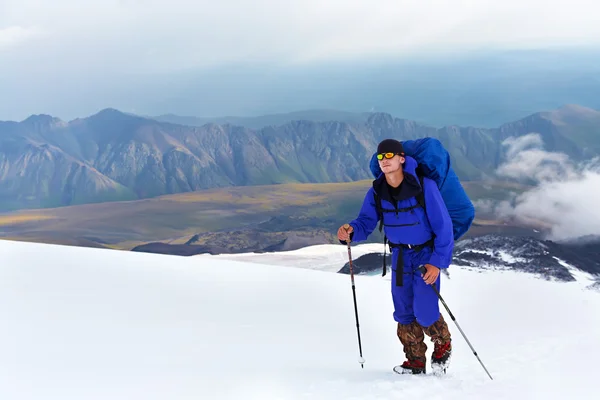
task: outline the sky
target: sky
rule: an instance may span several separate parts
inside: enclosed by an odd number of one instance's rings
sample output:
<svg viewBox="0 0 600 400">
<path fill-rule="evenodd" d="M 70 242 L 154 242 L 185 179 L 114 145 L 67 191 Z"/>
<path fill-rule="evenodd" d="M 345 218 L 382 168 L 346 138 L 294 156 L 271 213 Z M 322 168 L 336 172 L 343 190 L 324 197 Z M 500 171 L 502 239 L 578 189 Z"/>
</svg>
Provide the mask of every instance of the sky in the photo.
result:
<svg viewBox="0 0 600 400">
<path fill-rule="evenodd" d="M 56 111 L 67 118 L 126 98 L 132 110 L 152 90 L 152 96 L 165 95 L 164 104 L 169 104 L 167 91 L 177 96 L 171 85 L 186 85 L 181 76 L 208 68 L 214 73 L 225 66 L 258 67 L 265 75 L 279 69 L 349 64 L 391 59 L 443 59 L 460 54 L 507 49 L 543 48 L 549 46 L 597 46 L 600 41 L 600 25 L 595 17 L 600 6 L 587 0 L 517 1 L 472 0 L 468 1 L 329 0 L 306 0 L 296 1 L 268 0 L 243 1 L 239 0 L 205 1 L 161 0 L 93 0 L 82 2 L 71 0 L 0 0 L 0 91 L 10 94 L 10 100 L 0 100 L 1 119 L 26 117 L 32 113 Z"/>
</svg>

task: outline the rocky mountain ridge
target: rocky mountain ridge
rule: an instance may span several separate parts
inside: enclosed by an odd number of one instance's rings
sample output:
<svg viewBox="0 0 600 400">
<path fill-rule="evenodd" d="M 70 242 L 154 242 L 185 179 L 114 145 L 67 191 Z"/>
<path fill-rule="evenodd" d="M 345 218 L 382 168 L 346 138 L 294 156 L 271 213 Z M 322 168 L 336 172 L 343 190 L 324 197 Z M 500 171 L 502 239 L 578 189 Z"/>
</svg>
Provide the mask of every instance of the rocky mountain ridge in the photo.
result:
<svg viewBox="0 0 600 400">
<path fill-rule="evenodd" d="M 188 192 L 211 188 L 293 182 L 342 182 L 370 179 L 369 162 L 377 143 L 388 136 L 405 140 L 429 136 L 438 138 L 450 151 L 456 171 L 461 179 L 468 180 L 491 176 L 503 158 L 502 139 L 538 131 L 549 151 L 559 150 L 576 159 L 600 153 L 600 138 L 590 134 L 590 129 L 600 128 L 600 112 L 576 106 L 568 106 L 555 112 L 539 113 L 495 129 L 449 126 L 439 129 L 422 125 L 383 113 L 372 113 L 362 122 L 296 120 L 255 129 L 227 124 L 208 123 L 202 126 L 179 125 L 123 113 L 113 109 L 106 109 L 92 116 L 67 122 L 48 115 L 34 115 L 21 122 L 0 122 L 0 210 L 49 207 L 105 201 L 142 199 L 167 194 Z"/>
</svg>

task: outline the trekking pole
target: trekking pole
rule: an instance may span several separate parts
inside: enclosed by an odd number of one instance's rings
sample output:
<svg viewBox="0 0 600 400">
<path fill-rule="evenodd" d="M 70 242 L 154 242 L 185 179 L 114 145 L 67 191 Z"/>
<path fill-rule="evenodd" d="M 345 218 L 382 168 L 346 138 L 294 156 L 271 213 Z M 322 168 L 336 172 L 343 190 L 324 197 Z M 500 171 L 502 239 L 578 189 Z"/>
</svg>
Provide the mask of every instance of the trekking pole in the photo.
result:
<svg viewBox="0 0 600 400">
<path fill-rule="evenodd" d="M 477 358 L 491 380 L 493 379 L 486 368 L 473 347 L 467 338 L 465 334 L 461 328 L 444 300 L 436 287 L 435 283 L 431 284 L 433 289 L 444 306 L 451 318 L 455 323 L 464 338 L 471 349 L 473 353 Z M 427 272 L 426 268 L 421 264 L 418 269 L 423 275 Z"/>
<path fill-rule="evenodd" d="M 351 277 L 352 287 L 354 302 L 354 307 L 356 323 L 358 339 L 359 351 L 360 355 L 359 360 L 360 365 L 361 363 L 361 368 L 364 368 L 364 363 L 365 361 L 362 355 L 362 347 L 361 343 L 359 323 L 357 306 L 355 286 L 352 260 L 350 239 L 347 240 L 347 245 L 349 260 L 350 273 Z M 347 224 L 343 226 L 347 229 L 350 226 Z"/>
</svg>

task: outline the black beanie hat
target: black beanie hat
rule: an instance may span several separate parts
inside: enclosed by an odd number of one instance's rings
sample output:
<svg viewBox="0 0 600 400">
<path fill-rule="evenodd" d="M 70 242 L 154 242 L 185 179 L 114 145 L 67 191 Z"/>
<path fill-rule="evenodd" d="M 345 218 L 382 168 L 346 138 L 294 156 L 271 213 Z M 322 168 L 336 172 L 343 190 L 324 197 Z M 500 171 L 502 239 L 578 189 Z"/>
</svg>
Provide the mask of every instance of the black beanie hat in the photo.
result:
<svg viewBox="0 0 600 400">
<path fill-rule="evenodd" d="M 402 144 L 398 141 L 394 139 L 386 139 L 382 141 L 378 144 L 377 150 L 377 154 L 390 152 L 392 153 L 396 153 L 401 155 L 404 156 L 404 152 Z"/>
</svg>

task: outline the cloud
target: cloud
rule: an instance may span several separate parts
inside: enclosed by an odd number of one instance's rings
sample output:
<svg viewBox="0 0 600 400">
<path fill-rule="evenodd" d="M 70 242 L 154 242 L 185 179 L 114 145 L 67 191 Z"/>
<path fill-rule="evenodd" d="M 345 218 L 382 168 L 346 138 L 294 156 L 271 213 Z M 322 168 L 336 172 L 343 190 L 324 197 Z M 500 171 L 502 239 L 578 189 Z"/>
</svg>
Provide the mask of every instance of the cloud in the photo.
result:
<svg viewBox="0 0 600 400">
<path fill-rule="evenodd" d="M 35 25 L 55 33 L 59 44 L 55 49 L 76 59 L 77 52 L 92 46 L 94 60 L 113 61 L 105 57 L 118 56 L 129 66 L 152 60 L 161 68 L 177 69 L 233 62 L 275 61 L 279 63 L 292 63 L 368 57 L 401 57 L 409 54 L 454 53 L 465 49 L 522 48 L 550 45 L 566 45 L 600 43 L 600 27 L 595 16 L 596 3 L 588 0 L 555 0 L 550 8 L 545 1 L 489 0 L 435 1 L 357 0 L 350 2 L 343 0 L 196 0 L 91 0 L 83 7 L 76 0 L 4 0 L 5 16 L 0 16 L 0 27 L 4 20 L 15 25 Z"/>
<path fill-rule="evenodd" d="M 554 0 L 550 8 L 547 1 L 491 0 L 428 1 L 358 0 L 86 0 L 83 7 L 80 0 L 0 0 L 0 30 L 33 27 L 44 34 L 33 39 L 18 32 L 18 40 L 11 35 L 9 51 L 2 51 L 0 74 L 11 78 L 0 82 L 0 93 L 11 93 L 10 99 L 0 102 L 1 119 L 22 119 L 33 113 L 53 113 L 65 118 L 85 116 L 107 106 L 153 114 L 171 112 L 206 115 L 270 113 L 317 107 L 367 109 L 373 104 L 385 111 L 386 106 L 351 87 L 356 81 L 356 72 L 365 73 L 366 87 L 373 93 L 395 81 L 409 80 L 407 85 L 434 84 L 435 76 L 419 71 L 418 78 L 396 68 L 398 64 L 419 70 L 421 65 L 434 59 L 445 62 L 466 54 L 497 54 L 497 50 L 541 48 L 556 46 L 600 45 L 600 26 L 597 22 L 596 2 L 586 0 Z M 519 57 L 513 60 L 482 67 L 489 78 L 497 67 L 504 75 L 524 61 Z M 534 68 L 557 68 L 555 63 L 536 60 Z M 327 80 L 328 87 L 311 86 L 317 75 Z M 393 65 L 393 74 L 381 77 L 382 65 Z M 257 86 L 243 91 L 239 82 Z M 310 90 L 310 99 L 305 102 L 301 97 Z M 447 76 L 445 80 L 454 82 L 457 76 Z M 210 97 L 216 100 L 203 102 L 197 100 Z M 443 68 L 436 75 L 445 75 L 448 70 Z M 268 91 L 274 88 L 280 99 Z M 570 56 L 560 60 L 574 62 Z M 212 82 L 220 82 L 216 90 Z"/>
<path fill-rule="evenodd" d="M 516 138 L 512 137 L 505 140 L 502 145 L 509 147 L 506 153 L 508 161 L 500 166 L 497 170 L 497 175 L 521 181 L 534 181 L 534 183 L 573 179 L 577 177 L 577 172 L 575 167 L 570 163 L 567 155 L 563 153 L 553 153 L 547 152 L 542 149 L 543 143 L 541 138 L 538 134 L 532 133 L 530 134 Z"/>
<path fill-rule="evenodd" d="M 41 33 L 35 28 L 24 28 L 20 26 L 11 26 L 11 27 L 0 29 L 0 51 L 16 46 Z"/>
<path fill-rule="evenodd" d="M 507 177 L 518 180 L 532 180 L 537 184 L 535 188 L 518 195 L 512 200 L 495 204 L 495 213 L 502 218 L 515 218 L 523 222 L 537 221 L 550 227 L 549 240 L 570 240 L 592 235 L 600 235 L 600 209 L 597 205 L 600 197 L 600 158 L 596 158 L 579 163 L 573 163 L 565 154 L 543 151 L 541 137 L 535 133 L 521 137 L 507 139 L 504 143 L 507 147 L 507 162 L 499 167 L 497 172 L 500 177 Z M 489 212 L 491 204 L 482 204 Z"/>
</svg>

